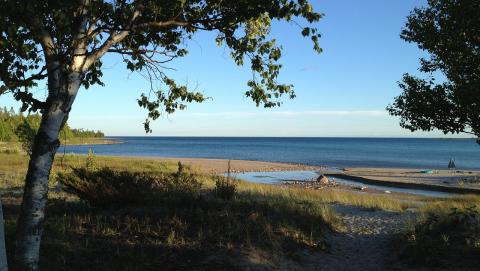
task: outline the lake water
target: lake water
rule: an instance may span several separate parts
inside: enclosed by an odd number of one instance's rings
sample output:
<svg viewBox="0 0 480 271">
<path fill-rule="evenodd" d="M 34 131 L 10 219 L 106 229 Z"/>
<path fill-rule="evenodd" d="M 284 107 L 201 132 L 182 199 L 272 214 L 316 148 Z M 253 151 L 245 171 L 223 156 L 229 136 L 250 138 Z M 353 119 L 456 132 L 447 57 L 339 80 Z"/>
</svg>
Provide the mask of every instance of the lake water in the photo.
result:
<svg viewBox="0 0 480 271">
<path fill-rule="evenodd" d="M 86 154 L 90 148 L 98 155 L 129 156 L 179 157 L 237 159 L 299 163 L 311 165 L 334 167 L 387 167 L 429 169 L 446 169 L 450 158 L 454 158 L 458 169 L 480 169 L 480 146 L 472 139 L 439 139 L 395 138 L 298 138 L 236 137 L 114 137 L 124 144 L 68 146 L 64 150 L 68 153 L 75 153 Z M 63 152 L 62 146 L 58 152 Z"/>
</svg>

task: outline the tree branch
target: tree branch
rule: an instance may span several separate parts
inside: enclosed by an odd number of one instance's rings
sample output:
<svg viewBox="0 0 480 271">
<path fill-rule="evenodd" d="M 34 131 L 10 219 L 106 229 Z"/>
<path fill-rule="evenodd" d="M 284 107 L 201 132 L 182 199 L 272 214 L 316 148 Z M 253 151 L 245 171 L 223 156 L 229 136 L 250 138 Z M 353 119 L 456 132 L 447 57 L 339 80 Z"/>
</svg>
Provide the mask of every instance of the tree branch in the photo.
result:
<svg viewBox="0 0 480 271">
<path fill-rule="evenodd" d="M 114 33 L 112 33 L 108 38 L 97 50 L 90 53 L 85 59 L 84 64 L 82 68 L 83 71 L 87 70 L 91 65 L 106 53 L 107 53 L 110 48 L 114 45 L 121 41 L 130 34 L 130 30 L 125 30 Z M 141 13 L 139 9 L 137 8 L 134 12 L 130 21 L 129 25 L 131 26 Z"/>
<path fill-rule="evenodd" d="M 137 28 L 155 27 L 160 28 L 164 27 L 177 26 L 192 26 L 192 24 L 185 21 L 171 20 L 167 20 L 169 21 L 157 22 L 150 22 L 138 24 L 133 27 L 134 29 Z"/>
<path fill-rule="evenodd" d="M 43 67 L 40 72 L 37 73 L 23 80 L 15 82 L 10 82 L 8 83 L 4 82 L 4 85 L 0 86 L 0 95 L 17 88 L 24 87 L 30 85 L 33 81 L 37 80 L 41 80 L 47 78 L 49 74 L 45 74 L 42 72 L 46 71 L 46 67 Z"/>
<path fill-rule="evenodd" d="M 91 26 L 87 30 L 87 24 L 89 20 L 87 13 L 87 7 L 90 3 L 90 0 L 84 0 L 79 8 L 78 13 L 76 17 L 78 19 L 78 23 L 76 27 L 76 34 L 74 34 L 71 47 L 73 50 L 73 57 L 72 68 L 74 71 L 77 67 L 75 66 L 83 62 L 86 53 L 86 49 L 88 41 L 88 32 Z"/>
</svg>

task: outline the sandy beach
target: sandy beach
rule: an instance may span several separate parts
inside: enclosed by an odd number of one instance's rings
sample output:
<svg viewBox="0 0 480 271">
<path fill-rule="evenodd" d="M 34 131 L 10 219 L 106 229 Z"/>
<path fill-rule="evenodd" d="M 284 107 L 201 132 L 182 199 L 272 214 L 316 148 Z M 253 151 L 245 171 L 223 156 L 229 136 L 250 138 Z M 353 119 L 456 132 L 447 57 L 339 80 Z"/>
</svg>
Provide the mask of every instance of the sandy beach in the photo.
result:
<svg viewBox="0 0 480 271">
<path fill-rule="evenodd" d="M 471 192 L 480 193 L 480 181 L 473 181 L 477 178 L 480 180 L 480 171 L 470 171 L 458 170 L 454 172 L 447 170 L 434 170 L 432 174 L 422 173 L 420 169 L 382 168 L 346 168 L 342 170 L 332 171 L 324 167 L 290 163 L 243 160 L 230 160 L 231 170 L 232 173 L 251 172 L 294 171 L 301 170 L 312 171 L 317 171 L 322 174 L 343 178 L 359 179 L 376 184 L 388 186 L 398 186 L 402 187 L 402 183 L 411 188 L 428 189 L 450 192 L 467 193 Z M 140 160 L 144 159 L 171 162 L 175 163 L 179 161 L 197 171 L 208 173 L 223 173 L 228 171 L 228 159 L 187 158 L 146 157 L 125 157 L 119 159 L 136 159 Z"/>
<path fill-rule="evenodd" d="M 215 159 L 199 158 L 182 158 L 150 157 L 129 157 L 129 159 L 151 159 L 168 162 L 180 162 L 196 170 L 206 173 L 220 173 L 227 172 L 228 168 L 228 161 L 230 161 L 231 170 L 233 173 L 244 172 L 269 171 L 280 171 L 303 170 L 319 170 L 321 167 L 304 165 L 300 164 L 288 163 L 270 162 L 262 161 L 240 160 Z"/>
<path fill-rule="evenodd" d="M 409 184 L 420 184 L 441 186 L 450 187 L 458 187 L 480 189 L 480 171 L 470 170 L 457 170 L 453 171 L 447 170 L 433 170 L 433 173 L 423 173 L 422 170 L 417 169 L 393 168 L 345 168 L 342 172 L 343 175 L 353 177 L 358 177 L 372 180 L 385 182 L 385 184 L 399 182 Z M 324 173 L 333 173 L 327 171 Z"/>
</svg>

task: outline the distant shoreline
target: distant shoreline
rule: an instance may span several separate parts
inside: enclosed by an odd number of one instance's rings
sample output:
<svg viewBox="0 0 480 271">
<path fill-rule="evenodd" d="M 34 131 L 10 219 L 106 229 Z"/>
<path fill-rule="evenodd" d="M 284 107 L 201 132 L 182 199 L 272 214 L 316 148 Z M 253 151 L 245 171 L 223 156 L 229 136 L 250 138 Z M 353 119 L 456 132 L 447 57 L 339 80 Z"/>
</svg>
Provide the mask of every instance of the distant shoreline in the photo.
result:
<svg viewBox="0 0 480 271">
<path fill-rule="evenodd" d="M 108 145 L 121 144 L 125 142 L 111 138 L 101 137 L 103 138 L 83 138 L 73 139 L 67 140 L 66 145 L 65 142 L 60 139 L 59 138 L 61 146 L 72 146 L 93 145 Z"/>
</svg>

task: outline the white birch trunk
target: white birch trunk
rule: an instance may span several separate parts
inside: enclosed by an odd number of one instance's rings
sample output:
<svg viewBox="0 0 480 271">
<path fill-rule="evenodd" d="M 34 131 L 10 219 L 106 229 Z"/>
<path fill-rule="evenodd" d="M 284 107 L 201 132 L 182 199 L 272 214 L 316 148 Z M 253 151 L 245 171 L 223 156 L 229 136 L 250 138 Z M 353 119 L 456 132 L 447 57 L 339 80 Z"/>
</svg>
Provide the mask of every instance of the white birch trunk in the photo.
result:
<svg viewBox="0 0 480 271">
<path fill-rule="evenodd" d="M 65 81 L 60 74 L 49 76 L 49 98 L 47 99 L 48 107 L 42 116 L 42 120 L 36 137 L 27 173 L 22 204 L 20 217 L 18 223 L 16 245 L 16 258 L 22 269 L 29 270 L 39 270 L 39 264 L 41 239 L 43 231 L 43 225 L 48 195 L 48 182 L 55 155 L 60 144 L 58 138 L 59 133 L 67 119 L 72 105 L 78 91 L 81 81 L 79 73 L 71 72 Z M 50 89 L 53 86 L 57 87 Z"/>
</svg>

